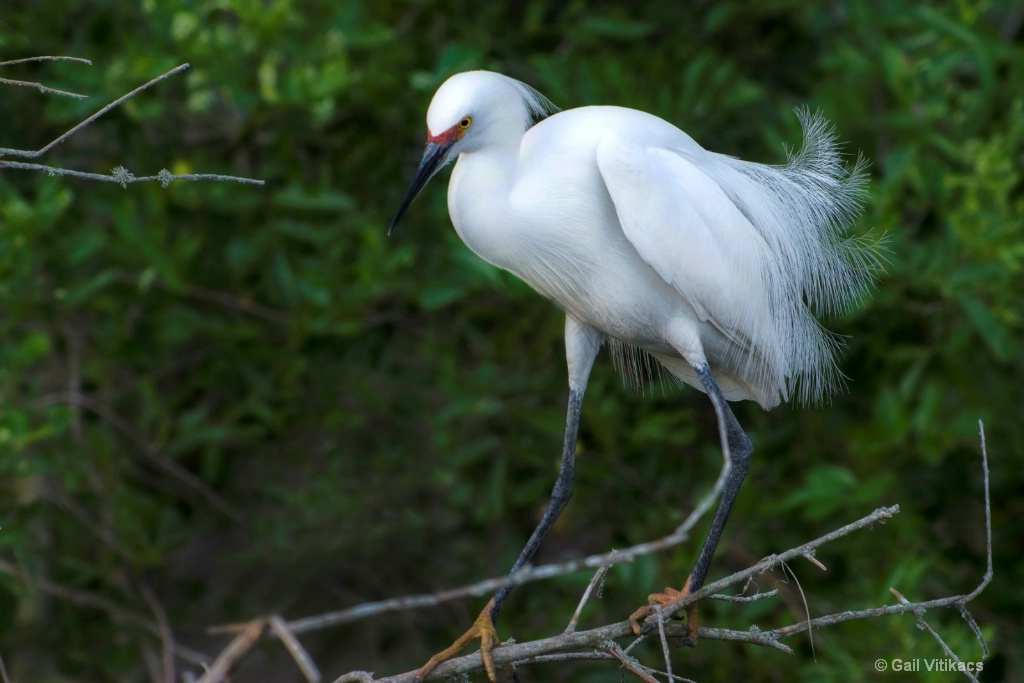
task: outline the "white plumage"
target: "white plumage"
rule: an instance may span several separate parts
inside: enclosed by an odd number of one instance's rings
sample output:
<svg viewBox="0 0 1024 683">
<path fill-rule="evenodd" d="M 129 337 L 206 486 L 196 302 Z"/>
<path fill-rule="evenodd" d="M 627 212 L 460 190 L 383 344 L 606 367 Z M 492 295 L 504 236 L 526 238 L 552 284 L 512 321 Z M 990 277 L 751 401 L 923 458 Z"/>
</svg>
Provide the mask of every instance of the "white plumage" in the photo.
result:
<svg viewBox="0 0 1024 683">
<path fill-rule="evenodd" d="M 677 378 L 704 391 L 692 368 L 706 358 L 728 400 L 753 399 L 767 409 L 795 395 L 808 402 L 826 397 L 840 378 L 834 361 L 839 341 L 817 323 L 811 311 L 835 312 L 847 306 L 870 281 L 878 262 L 866 242 L 843 236 L 858 210 L 863 192 L 863 164 L 844 169 L 832 130 L 822 118 L 798 111 L 804 132 L 804 148 L 783 167 L 754 164 L 705 150 L 678 128 L 650 114 L 618 107 L 587 107 L 556 113 L 531 126 L 533 120 L 555 109 L 531 87 L 497 73 L 478 71 L 455 75 L 441 86 L 428 109 L 428 131 L 437 136 L 470 115 L 473 123 L 447 154 L 459 157 L 448 190 L 450 216 L 460 237 L 481 258 L 518 276 L 578 320 L 599 330 L 613 340 L 651 354 Z M 635 379 L 638 369 L 625 367 L 625 374 Z"/>
<path fill-rule="evenodd" d="M 566 348 L 570 392 L 561 466 L 548 509 L 511 570 L 513 575 L 528 562 L 571 496 L 577 432 L 583 395 L 599 346 L 609 340 L 615 361 L 627 377 L 638 382 L 655 358 L 674 377 L 708 394 L 716 412 L 726 466 L 721 497 L 711 527 L 683 590 L 651 595 L 650 602 L 667 604 L 702 586 L 720 537 L 751 460 L 752 446 L 726 401 L 752 399 L 767 409 L 793 397 L 812 402 L 828 396 L 841 378 L 834 361 L 841 341 L 818 324 L 813 312 L 835 313 L 850 305 L 871 282 L 879 262 L 871 242 L 846 236 L 864 194 L 863 162 L 845 169 L 831 128 L 823 118 L 798 111 L 804 134 L 803 148 L 782 167 L 756 164 L 707 151 L 676 127 L 650 114 L 618 107 L 594 106 L 560 112 L 531 87 L 499 74 L 477 71 L 454 75 L 438 89 L 427 112 L 428 142 L 422 163 L 393 220 L 392 229 L 431 177 L 450 160 L 458 158 L 448 189 L 449 213 L 460 238 L 481 258 L 516 275 L 566 310 Z M 494 622 L 512 584 L 501 587 L 471 628 L 451 646 L 430 659 L 418 673 L 419 680 L 473 639 L 478 637 L 490 680 L 497 680 L 491 652 L 498 642 Z M 629 617 L 635 634 L 643 633 L 653 609 L 645 606 Z M 689 609 L 689 634 L 696 641 L 695 611 Z"/>
</svg>

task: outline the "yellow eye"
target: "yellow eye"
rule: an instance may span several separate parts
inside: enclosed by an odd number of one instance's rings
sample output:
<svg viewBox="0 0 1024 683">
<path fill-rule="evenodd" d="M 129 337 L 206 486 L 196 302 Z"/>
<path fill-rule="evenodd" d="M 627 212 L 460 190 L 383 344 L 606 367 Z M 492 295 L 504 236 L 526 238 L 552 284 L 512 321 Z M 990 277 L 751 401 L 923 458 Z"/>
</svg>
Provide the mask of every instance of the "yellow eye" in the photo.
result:
<svg viewBox="0 0 1024 683">
<path fill-rule="evenodd" d="M 467 116 L 462 119 L 459 123 L 459 127 L 463 130 L 468 129 L 472 122 L 472 117 Z"/>
</svg>

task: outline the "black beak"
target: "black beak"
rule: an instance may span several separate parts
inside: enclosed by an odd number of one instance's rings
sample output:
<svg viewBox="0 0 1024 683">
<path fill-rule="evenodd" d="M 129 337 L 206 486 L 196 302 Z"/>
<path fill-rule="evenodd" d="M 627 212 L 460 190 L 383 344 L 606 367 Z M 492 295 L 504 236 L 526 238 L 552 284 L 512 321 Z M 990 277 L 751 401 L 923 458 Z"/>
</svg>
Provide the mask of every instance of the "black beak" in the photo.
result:
<svg viewBox="0 0 1024 683">
<path fill-rule="evenodd" d="M 423 158 L 418 168 L 414 178 L 391 222 L 388 231 L 389 236 L 403 215 L 429 181 L 448 162 L 448 154 L 455 140 L 440 144 L 432 142 L 427 143 Z"/>
</svg>

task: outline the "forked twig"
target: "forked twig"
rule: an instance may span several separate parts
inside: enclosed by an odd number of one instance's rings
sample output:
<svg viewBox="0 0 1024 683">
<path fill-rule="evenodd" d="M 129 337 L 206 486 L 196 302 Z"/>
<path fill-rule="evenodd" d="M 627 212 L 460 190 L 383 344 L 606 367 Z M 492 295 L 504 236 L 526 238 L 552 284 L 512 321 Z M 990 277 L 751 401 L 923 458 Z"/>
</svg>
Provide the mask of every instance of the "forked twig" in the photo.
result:
<svg viewBox="0 0 1024 683">
<path fill-rule="evenodd" d="M 153 79 L 105 106 L 38 150 L 23 150 L 0 148 L 0 156 L 17 156 L 25 158 L 36 158 L 44 154 L 55 146 L 61 143 L 105 114 L 148 88 L 165 79 L 189 68 L 189 64 L 185 63 Z"/>
<path fill-rule="evenodd" d="M 84 172 L 41 164 L 13 161 L 0 158 L 0 168 L 39 171 L 52 175 L 58 175 L 119 184 L 126 188 L 128 184 L 144 182 L 159 182 L 165 187 L 175 180 L 191 181 L 197 180 L 227 181 L 248 184 L 263 185 L 265 181 L 221 174 L 173 174 L 164 169 L 155 175 L 136 176 L 119 165 L 109 175 Z M 0 147 L 0 157 L 18 157 L 32 159 L 40 157 L 101 117 L 152 86 L 189 68 L 190 64 L 184 63 L 156 77 L 105 106 L 44 146 L 36 150 L 24 150 Z M 37 83 L 0 78 L 0 84 L 36 87 L 43 92 L 81 98 L 86 96 L 50 88 Z M 89 60 L 70 57 L 43 56 L 0 62 L 0 67 L 15 64 L 40 61 L 65 60 L 92 64 Z"/>
<path fill-rule="evenodd" d="M 86 95 L 60 90 L 46 86 L 41 83 L 32 81 L 26 81 L 4 78 L 0 78 L 0 84 L 35 88 L 45 94 L 52 94 L 70 97 L 77 99 L 86 99 Z M 8 66 L 27 63 L 47 61 L 73 61 L 90 65 L 93 63 L 89 60 L 80 58 L 63 56 L 37 56 L 33 57 L 4 61 L 0 62 L 0 67 Z"/>
</svg>

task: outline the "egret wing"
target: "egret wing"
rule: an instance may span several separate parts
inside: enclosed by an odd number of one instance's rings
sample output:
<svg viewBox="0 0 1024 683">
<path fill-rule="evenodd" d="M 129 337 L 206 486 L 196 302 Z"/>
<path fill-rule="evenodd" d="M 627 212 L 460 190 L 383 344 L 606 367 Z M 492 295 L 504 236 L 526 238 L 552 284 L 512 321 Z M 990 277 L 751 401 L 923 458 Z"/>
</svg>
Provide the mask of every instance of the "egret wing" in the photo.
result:
<svg viewBox="0 0 1024 683">
<path fill-rule="evenodd" d="M 669 149 L 645 146 L 616 135 L 609 135 L 597 147 L 597 160 L 600 172 L 613 202 L 624 234 L 643 259 L 690 304 L 702 322 L 710 323 L 743 351 L 764 341 L 771 325 L 763 319 L 770 314 L 761 274 L 767 245 L 758 232 L 712 178 L 700 170 L 694 162 Z"/>
</svg>

